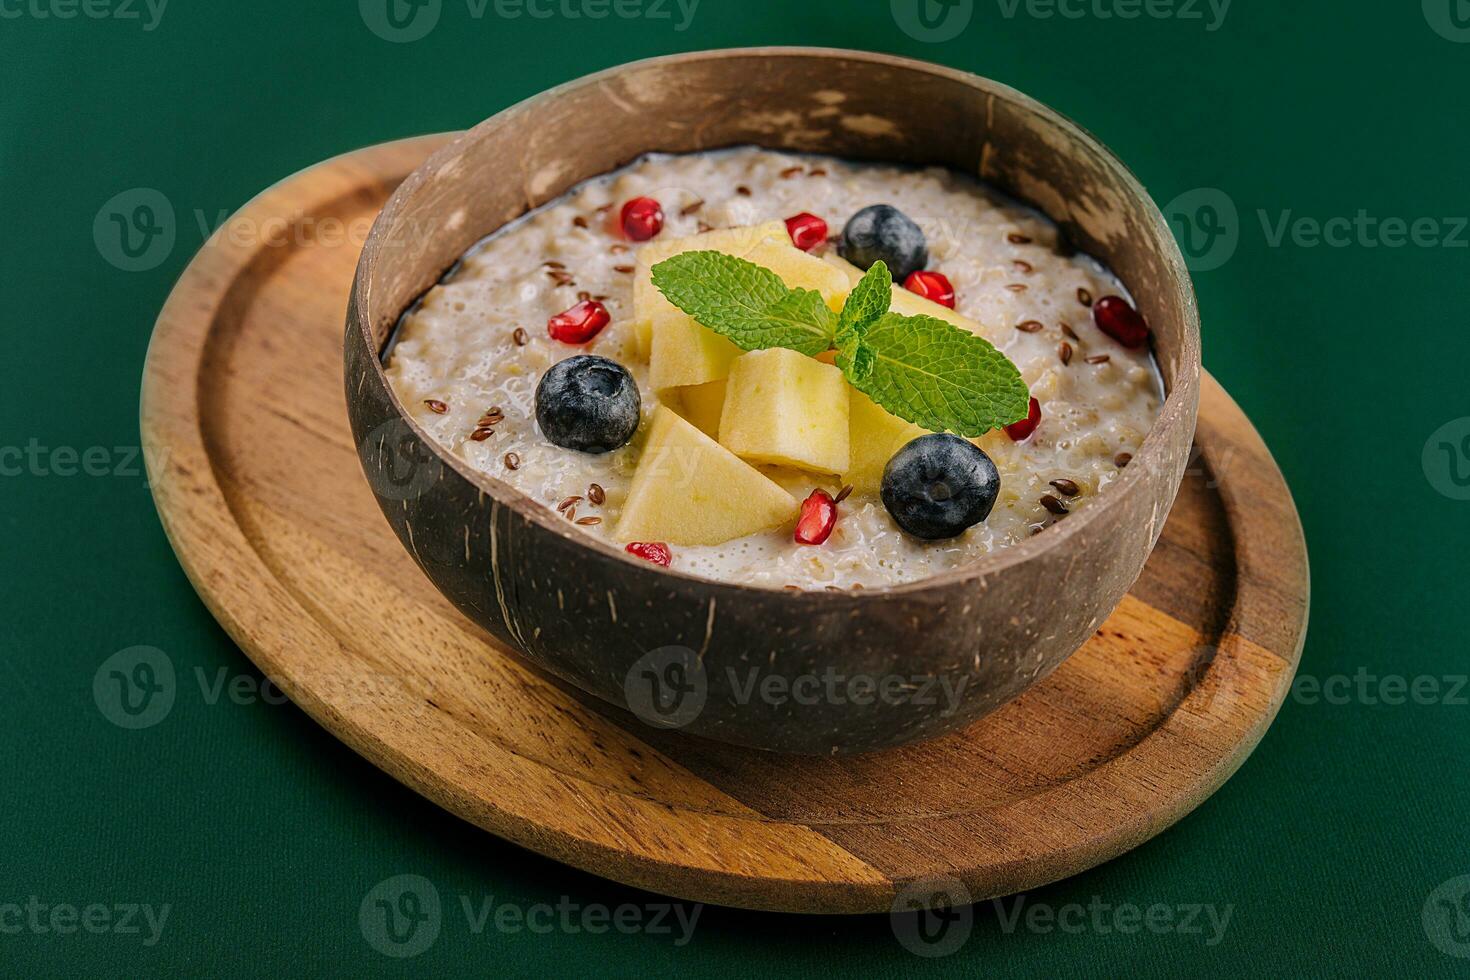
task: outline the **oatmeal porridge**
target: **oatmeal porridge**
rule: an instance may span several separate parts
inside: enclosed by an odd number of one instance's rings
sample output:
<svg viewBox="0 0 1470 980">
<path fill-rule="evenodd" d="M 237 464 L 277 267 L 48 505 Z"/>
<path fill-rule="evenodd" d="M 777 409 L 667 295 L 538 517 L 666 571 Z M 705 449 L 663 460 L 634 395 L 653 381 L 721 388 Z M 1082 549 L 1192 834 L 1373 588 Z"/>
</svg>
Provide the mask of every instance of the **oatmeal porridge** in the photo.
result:
<svg viewBox="0 0 1470 980">
<path fill-rule="evenodd" d="M 583 185 L 479 242 L 403 318 L 387 356 L 387 377 L 408 412 L 445 450 L 540 502 L 575 532 L 604 538 L 638 556 L 699 576 L 778 588 L 872 588 L 937 575 L 1040 532 L 1103 493 L 1137 450 L 1161 409 L 1162 391 L 1143 325 L 1123 284 L 1093 258 L 1068 252 L 1050 220 L 973 180 L 941 169 L 911 169 L 746 148 L 690 155 L 653 155 Z M 1029 392 L 1029 412 L 970 441 L 930 435 L 857 389 L 844 360 L 777 347 L 738 346 L 695 320 L 652 280 L 652 268 L 678 254 L 731 255 L 775 274 L 786 287 L 815 291 L 833 323 L 867 268 L 881 258 L 893 278 L 891 313 L 930 318 L 986 340 L 1012 364 Z"/>
</svg>

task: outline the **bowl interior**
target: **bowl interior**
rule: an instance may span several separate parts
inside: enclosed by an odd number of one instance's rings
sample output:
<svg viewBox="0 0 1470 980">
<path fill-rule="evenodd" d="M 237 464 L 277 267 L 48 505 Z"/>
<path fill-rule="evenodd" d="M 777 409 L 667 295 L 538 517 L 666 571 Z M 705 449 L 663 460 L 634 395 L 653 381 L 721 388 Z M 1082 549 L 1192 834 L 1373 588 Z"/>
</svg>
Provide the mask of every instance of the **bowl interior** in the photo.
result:
<svg viewBox="0 0 1470 980">
<path fill-rule="evenodd" d="M 768 48 L 704 52 L 628 64 L 559 87 L 498 113 L 435 154 L 395 192 L 369 237 L 358 271 L 353 313 L 375 351 L 382 352 L 401 313 L 480 238 L 586 179 L 613 170 L 650 151 L 689 152 L 747 144 L 866 160 L 941 166 L 976 176 L 1048 214 L 1072 245 L 1106 263 L 1126 283 L 1153 330 L 1155 350 L 1167 395 L 1160 417 L 1112 496 L 1116 496 L 1145 469 L 1183 471 L 1174 455 L 1178 440 L 1155 438 L 1163 430 L 1193 425 L 1200 361 L 1197 313 L 1187 271 L 1168 227 L 1141 186 L 1114 156 L 1068 119 L 1002 84 L 935 65 L 882 55 L 821 49 Z M 1075 533 L 1109 503 L 1107 495 L 1054 530 L 979 560 L 988 569 L 1019 561 Z M 493 478 L 462 469 L 467 478 L 509 500 L 520 495 Z M 916 99 L 931 108 L 923 114 L 911 111 Z"/>
</svg>

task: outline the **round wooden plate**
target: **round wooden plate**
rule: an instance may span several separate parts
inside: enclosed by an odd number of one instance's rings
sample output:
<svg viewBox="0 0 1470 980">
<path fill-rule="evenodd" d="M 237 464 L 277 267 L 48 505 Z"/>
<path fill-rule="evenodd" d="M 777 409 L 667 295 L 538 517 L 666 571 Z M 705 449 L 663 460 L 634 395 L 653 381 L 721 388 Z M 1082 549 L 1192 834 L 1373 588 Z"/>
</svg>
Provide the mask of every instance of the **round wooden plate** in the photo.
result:
<svg viewBox="0 0 1470 980">
<path fill-rule="evenodd" d="M 909 884 L 957 879 L 975 900 L 1027 889 L 1089 868 L 1137 845 L 1178 820 L 1224 782 L 1258 743 L 1287 693 L 1299 656 L 1307 617 L 1308 575 L 1303 537 L 1291 497 L 1267 449 L 1237 405 L 1209 378 L 1202 397 L 1197 456 L 1145 572 L 1115 613 L 1080 651 L 1020 698 L 959 734 L 856 758 L 785 758 L 654 730 L 543 675 L 494 643 L 438 594 L 393 537 L 364 482 L 348 428 L 341 383 L 343 318 L 350 280 L 368 225 L 393 188 L 448 135 L 375 146 L 322 163 L 264 192 L 217 232 L 189 266 L 159 317 L 143 382 L 142 428 L 159 515 L 182 564 L 207 606 L 252 660 L 322 726 L 400 781 L 468 821 L 530 849 L 607 877 L 683 898 L 756 908 L 818 912 L 885 911 Z"/>
</svg>

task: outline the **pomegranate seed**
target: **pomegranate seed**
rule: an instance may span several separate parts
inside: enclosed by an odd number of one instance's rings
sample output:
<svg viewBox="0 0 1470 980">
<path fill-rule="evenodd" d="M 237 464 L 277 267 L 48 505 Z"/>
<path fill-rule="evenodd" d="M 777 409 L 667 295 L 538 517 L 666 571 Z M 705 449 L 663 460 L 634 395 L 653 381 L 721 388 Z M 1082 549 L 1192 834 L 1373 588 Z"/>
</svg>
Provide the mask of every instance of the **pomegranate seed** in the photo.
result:
<svg viewBox="0 0 1470 980">
<path fill-rule="evenodd" d="M 809 251 L 825 242 L 828 234 L 828 225 L 823 219 L 807 212 L 802 212 L 784 220 L 793 245 L 804 251 Z"/>
<path fill-rule="evenodd" d="M 628 239 L 635 241 L 646 241 L 656 236 L 663 227 L 664 213 L 658 201 L 648 197 L 636 197 L 625 203 L 620 211 L 620 222 L 622 230 Z"/>
<path fill-rule="evenodd" d="M 1006 433 L 1013 441 L 1018 442 L 1024 441 L 1032 435 L 1041 421 L 1041 413 L 1039 403 L 1035 397 L 1031 397 L 1029 401 L 1027 417 L 1010 424 L 1004 427 Z"/>
<path fill-rule="evenodd" d="M 955 293 L 952 285 L 945 275 L 937 272 L 920 270 L 912 273 L 906 278 L 903 284 L 906 289 L 933 302 L 951 309 L 955 309 Z"/>
<path fill-rule="evenodd" d="M 626 545 L 626 551 L 635 556 L 664 567 L 668 567 L 672 560 L 672 553 L 666 544 L 655 542 L 634 542 Z"/>
<path fill-rule="evenodd" d="M 588 342 L 610 322 L 610 315 L 603 303 L 593 300 L 579 302 L 566 310 L 549 318 L 547 325 L 548 334 L 554 339 L 569 344 L 580 344 Z"/>
<path fill-rule="evenodd" d="M 834 529 L 837 518 L 837 506 L 832 496 L 823 489 L 815 489 L 802 503 L 794 537 L 797 544 L 820 545 L 828 539 Z"/>
<path fill-rule="evenodd" d="M 1121 297 L 1110 295 L 1099 299 L 1094 303 L 1093 311 L 1095 323 L 1103 332 L 1127 348 L 1138 348 L 1146 345 L 1149 335 L 1149 329 L 1143 316 L 1131 305 Z"/>
</svg>

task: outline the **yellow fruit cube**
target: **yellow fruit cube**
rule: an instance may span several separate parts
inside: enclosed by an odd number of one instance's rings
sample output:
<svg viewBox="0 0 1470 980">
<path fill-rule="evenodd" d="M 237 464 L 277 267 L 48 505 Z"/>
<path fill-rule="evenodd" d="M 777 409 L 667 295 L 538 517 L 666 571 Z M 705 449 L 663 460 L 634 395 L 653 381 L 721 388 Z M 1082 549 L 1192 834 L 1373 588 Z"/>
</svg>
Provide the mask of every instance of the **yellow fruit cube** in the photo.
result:
<svg viewBox="0 0 1470 980">
<path fill-rule="evenodd" d="M 863 271 L 842 257 L 834 250 L 830 250 L 822 257 L 822 261 L 834 266 L 844 273 L 849 280 L 850 285 L 855 285 L 863 275 Z"/>
<path fill-rule="evenodd" d="M 737 455 L 753 462 L 792 466 L 817 473 L 842 473 L 849 468 L 849 389 L 840 369 L 788 349 L 773 348 L 745 353 L 731 364 L 718 440 Z"/>
<path fill-rule="evenodd" d="M 739 257 L 775 272 L 788 287 L 812 289 L 818 292 L 831 310 L 839 311 L 852 286 L 848 276 L 839 269 L 795 247 L 783 231 L 780 238 L 766 238 Z"/>
<path fill-rule="evenodd" d="M 851 388 L 850 413 L 850 465 L 842 478 L 844 483 L 851 484 L 857 493 L 877 493 L 881 486 L 884 469 L 894 454 L 908 442 L 927 433 L 922 427 L 894 416 L 876 404 L 866 394 Z"/>
<path fill-rule="evenodd" d="M 941 319 L 976 335 L 985 336 L 983 329 L 979 323 L 931 300 L 912 292 L 896 282 L 892 285 L 893 297 L 890 303 L 890 310 L 905 316 L 926 315 Z M 854 286 L 864 272 L 833 252 L 829 252 L 822 260 L 843 272 Z"/>
<path fill-rule="evenodd" d="M 634 329 L 640 355 L 649 356 L 653 316 L 657 310 L 671 311 L 675 309 L 653 285 L 651 279 L 652 266 L 674 255 L 688 251 L 711 250 L 733 255 L 742 255 L 755 245 L 768 238 L 787 236 L 784 221 L 771 221 L 754 226 L 715 230 L 685 237 L 651 241 L 640 247 L 637 254 L 633 285 L 634 309 Z"/>
<path fill-rule="evenodd" d="M 890 311 L 906 316 L 925 315 L 943 320 L 971 333 L 980 336 L 985 336 L 984 330 L 979 323 L 964 316 L 951 309 L 903 288 L 900 284 L 894 283 Z"/>
<path fill-rule="evenodd" d="M 664 405 L 656 411 L 615 532 L 618 541 L 654 541 L 677 545 L 713 545 L 783 525 L 797 516 L 798 502 L 793 496 Z"/>
<path fill-rule="evenodd" d="M 683 312 L 671 306 L 667 309 L 654 312 L 650 361 L 650 386 L 656 391 L 723 380 L 729 373 L 731 363 L 742 354 L 741 349 L 730 341 L 699 324 Z"/>
<path fill-rule="evenodd" d="M 721 414 L 725 398 L 726 381 L 721 380 L 664 391 L 659 396 L 686 419 L 712 438 L 717 438 Z"/>
</svg>

